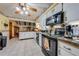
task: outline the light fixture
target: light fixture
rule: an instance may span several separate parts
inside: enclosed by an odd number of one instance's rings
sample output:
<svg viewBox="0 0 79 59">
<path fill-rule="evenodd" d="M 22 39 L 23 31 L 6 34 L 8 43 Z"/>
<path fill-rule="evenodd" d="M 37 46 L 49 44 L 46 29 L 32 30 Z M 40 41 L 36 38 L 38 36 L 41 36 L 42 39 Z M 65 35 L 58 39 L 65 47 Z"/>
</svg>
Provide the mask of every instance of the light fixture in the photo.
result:
<svg viewBox="0 0 79 59">
<path fill-rule="evenodd" d="M 23 11 L 21 11 L 20 14 L 23 14 Z"/>
<path fill-rule="evenodd" d="M 15 13 L 18 14 L 23 14 L 24 12 L 25 15 L 29 13 L 27 12 L 25 11 L 31 11 L 29 10 L 36 12 L 37 12 L 37 9 L 31 6 L 33 4 L 31 3 L 17 3 L 16 9 Z M 21 11 L 22 11 L 22 12 L 21 13 Z"/>
<path fill-rule="evenodd" d="M 28 13 L 28 11 L 25 11 L 26 16 Z"/>
<path fill-rule="evenodd" d="M 16 7 L 16 10 L 18 11 L 22 10 L 18 7 Z"/>
<path fill-rule="evenodd" d="M 26 9 L 24 6 L 23 8 L 24 12 Z"/>
<path fill-rule="evenodd" d="M 22 14 L 23 16 L 23 14 L 27 15 L 28 13 L 27 9 L 24 3 L 23 4 L 19 4 L 19 6 L 16 6 L 16 14 Z M 29 7 L 28 6 L 28 8 L 29 8 Z"/>
<path fill-rule="evenodd" d="M 27 6 L 27 10 L 29 10 L 29 8 L 31 7 Z"/>
</svg>

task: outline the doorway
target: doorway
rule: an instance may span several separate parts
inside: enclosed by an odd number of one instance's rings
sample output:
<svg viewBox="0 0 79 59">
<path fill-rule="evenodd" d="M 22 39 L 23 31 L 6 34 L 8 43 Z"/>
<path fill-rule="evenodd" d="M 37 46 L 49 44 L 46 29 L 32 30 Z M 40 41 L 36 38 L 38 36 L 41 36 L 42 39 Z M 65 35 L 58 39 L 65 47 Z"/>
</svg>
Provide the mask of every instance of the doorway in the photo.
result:
<svg viewBox="0 0 79 59">
<path fill-rule="evenodd" d="M 12 22 L 9 22 L 9 39 L 12 39 Z"/>
<path fill-rule="evenodd" d="M 15 26 L 14 27 L 14 37 L 17 38 L 19 37 L 19 27 Z"/>
<path fill-rule="evenodd" d="M 19 28 L 15 23 L 14 21 L 10 21 L 9 24 L 9 39 L 15 38 L 19 38 Z"/>
</svg>

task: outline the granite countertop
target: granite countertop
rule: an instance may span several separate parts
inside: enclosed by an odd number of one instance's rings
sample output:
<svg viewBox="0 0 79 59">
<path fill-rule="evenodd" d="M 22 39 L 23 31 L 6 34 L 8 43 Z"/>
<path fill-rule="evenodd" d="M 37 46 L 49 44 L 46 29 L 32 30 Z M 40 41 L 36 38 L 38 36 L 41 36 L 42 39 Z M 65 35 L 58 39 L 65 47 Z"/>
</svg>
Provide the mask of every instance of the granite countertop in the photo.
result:
<svg viewBox="0 0 79 59">
<path fill-rule="evenodd" d="M 75 46 L 79 47 L 79 40 L 75 40 L 63 37 L 53 36 L 48 35 L 50 34 L 43 33 L 41 34 L 52 38 L 57 38 L 58 41 L 60 41 L 71 44 Z"/>
<path fill-rule="evenodd" d="M 79 40 L 75 40 L 62 37 L 57 37 L 58 40 L 66 41 L 79 45 Z"/>
</svg>

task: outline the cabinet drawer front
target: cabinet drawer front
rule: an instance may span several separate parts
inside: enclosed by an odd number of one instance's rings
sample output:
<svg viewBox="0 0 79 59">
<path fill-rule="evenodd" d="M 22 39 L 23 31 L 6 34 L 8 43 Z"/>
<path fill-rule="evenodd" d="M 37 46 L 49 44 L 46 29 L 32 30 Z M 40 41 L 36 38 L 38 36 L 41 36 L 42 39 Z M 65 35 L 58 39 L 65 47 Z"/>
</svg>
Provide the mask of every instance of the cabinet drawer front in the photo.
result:
<svg viewBox="0 0 79 59">
<path fill-rule="evenodd" d="M 60 47 L 64 49 L 70 53 L 74 55 L 79 56 L 79 49 L 72 46 L 68 44 L 61 42 L 59 42 L 59 47 Z"/>
<path fill-rule="evenodd" d="M 60 56 L 75 56 L 70 53 L 61 48 L 60 51 L 59 57 Z"/>
</svg>

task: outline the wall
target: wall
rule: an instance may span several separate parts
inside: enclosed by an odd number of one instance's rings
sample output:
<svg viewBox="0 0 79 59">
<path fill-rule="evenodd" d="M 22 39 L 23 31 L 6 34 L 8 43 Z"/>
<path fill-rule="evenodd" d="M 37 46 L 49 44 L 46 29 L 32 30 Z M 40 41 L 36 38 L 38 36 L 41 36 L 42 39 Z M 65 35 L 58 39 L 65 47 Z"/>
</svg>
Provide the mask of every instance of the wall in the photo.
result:
<svg viewBox="0 0 79 59">
<path fill-rule="evenodd" d="M 8 32 L 9 28 L 10 27 L 5 27 L 4 24 L 5 23 L 9 25 L 9 21 L 7 17 L 6 17 L 1 14 L 0 15 L 0 32 L 2 32 L 3 36 L 7 36 L 7 44 L 9 41 L 8 42 L 9 38 L 9 30 Z"/>
<path fill-rule="evenodd" d="M 63 7 L 64 7 L 65 16 L 67 17 L 67 22 L 70 22 L 74 20 L 77 21 L 75 20 L 79 20 L 79 4 L 77 3 L 64 3 Z"/>
<path fill-rule="evenodd" d="M 9 23 L 8 18 L 4 16 L 1 14 L 0 15 L 0 32 L 8 30 L 8 26 L 7 29 L 4 25 L 4 23 L 8 24 Z"/>
</svg>

